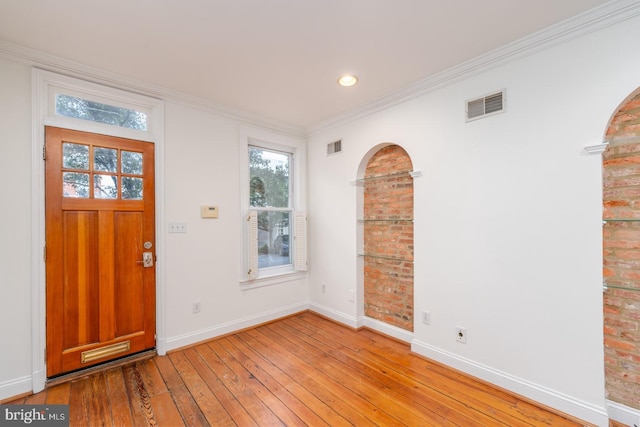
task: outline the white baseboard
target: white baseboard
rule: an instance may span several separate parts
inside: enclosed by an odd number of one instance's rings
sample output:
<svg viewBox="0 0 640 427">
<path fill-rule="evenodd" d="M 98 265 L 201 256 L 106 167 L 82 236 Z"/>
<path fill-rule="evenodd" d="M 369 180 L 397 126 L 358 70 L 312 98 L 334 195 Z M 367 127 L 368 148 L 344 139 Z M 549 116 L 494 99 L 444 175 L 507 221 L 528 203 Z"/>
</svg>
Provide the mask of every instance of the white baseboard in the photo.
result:
<svg viewBox="0 0 640 427">
<path fill-rule="evenodd" d="M 608 426 L 608 417 L 606 408 L 584 402 L 545 387 L 516 377 L 451 353 L 417 340 L 412 340 L 411 349 L 416 353 L 478 378 L 544 405 L 587 422 L 604 427 Z"/>
<path fill-rule="evenodd" d="M 354 316 L 350 316 L 338 311 L 331 308 L 314 303 L 310 303 L 309 310 L 310 310 L 335 321 L 356 329 L 362 327 L 364 323 L 363 319 L 360 319 Z"/>
<path fill-rule="evenodd" d="M 392 337 L 409 344 L 413 341 L 414 335 L 412 332 L 390 325 L 375 319 L 364 316 L 364 326 L 386 335 Z"/>
<path fill-rule="evenodd" d="M 31 393 L 32 389 L 32 376 L 25 376 L 8 381 L 0 383 L 0 400 L 8 399 L 26 393 Z"/>
<path fill-rule="evenodd" d="M 607 400 L 606 403 L 607 407 L 607 411 L 610 419 L 626 425 L 632 427 L 640 427 L 640 410 L 636 409 L 611 401 Z"/>
<path fill-rule="evenodd" d="M 309 303 L 301 303 L 243 318 L 238 320 L 225 323 L 186 334 L 168 338 L 161 343 L 162 347 L 167 351 L 191 345 L 217 337 L 281 318 L 309 309 Z"/>
</svg>

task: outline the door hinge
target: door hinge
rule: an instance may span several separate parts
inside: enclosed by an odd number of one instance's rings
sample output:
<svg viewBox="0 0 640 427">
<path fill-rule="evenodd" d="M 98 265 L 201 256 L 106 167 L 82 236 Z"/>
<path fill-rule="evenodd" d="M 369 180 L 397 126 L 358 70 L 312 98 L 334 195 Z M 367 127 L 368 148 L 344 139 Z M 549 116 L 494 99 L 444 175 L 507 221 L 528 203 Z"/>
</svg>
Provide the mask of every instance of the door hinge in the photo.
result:
<svg viewBox="0 0 640 427">
<path fill-rule="evenodd" d="M 45 364 L 47 360 L 47 350 L 48 349 L 44 348 L 44 360 Z"/>
<path fill-rule="evenodd" d="M 43 262 L 46 262 L 47 261 L 46 257 L 47 259 L 46 245 L 46 243 L 43 247 Z"/>
<path fill-rule="evenodd" d="M 43 145 L 42 154 L 44 162 L 45 160 L 46 162 L 46 147 L 47 146 Z"/>
</svg>

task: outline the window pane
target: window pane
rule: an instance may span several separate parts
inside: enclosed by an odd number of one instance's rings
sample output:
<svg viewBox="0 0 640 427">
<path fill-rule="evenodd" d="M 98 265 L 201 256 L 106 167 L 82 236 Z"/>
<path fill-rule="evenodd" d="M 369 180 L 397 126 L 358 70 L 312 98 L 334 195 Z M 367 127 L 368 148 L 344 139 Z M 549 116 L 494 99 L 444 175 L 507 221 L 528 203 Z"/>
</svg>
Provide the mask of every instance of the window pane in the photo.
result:
<svg viewBox="0 0 640 427">
<path fill-rule="evenodd" d="M 134 152 L 122 151 L 122 173 L 142 175 L 142 164 L 143 158 L 142 153 Z"/>
<path fill-rule="evenodd" d="M 83 173 L 63 172 L 63 196 L 73 198 L 89 198 L 89 174 Z"/>
<path fill-rule="evenodd" d="M 143 112 L 133 110 L 109 105 L 91 101 L 67 95 L 57 94 L 56 99 L 55 107 L 57 115 L 97 122 L 121 127 L 145 131 L 147 130 L 147 114 Z"/>
<path fill-rule="evenodd" d="M 276 152 L 253 147 L 249 147 L 249 153 L 250 175 L 250 206 L 255 207 L 266 207 L 289 208 L 290 180 L 289 181 L 290 161 L 290 155 L 285 153 Z"/>
<path fill-rule="evenodd" d="M 142 200 L 143 196 L 143 178 L 126 177 L 122 177 L 122 199 L 129 200 Z"/>
<path fill-rule="evenodd" d="M 107 175 L 97 175 L 97 173 L 94 177 L 94 197 L 97 199 L 117 199 L 117 176 Z"/>
<path fill-rule="evenodd" d="M 290 212 L 259 211 L 258 214 L 258 264 L 259 268 L 271 267 L 291 264 L 289 234 Z"/>
<path fill-rule="evenodd" d="M 89 147 L 90 146 L 70 143 L 63 143 L 63 168 L 85 170 L 89 170 Z"/>
<path fill-rule="evenodd" d="M 94 150 L 94 171 L 117 172 L 117 149 L 109 149 L 105 148 L 95 147 Z"/>
</svg>

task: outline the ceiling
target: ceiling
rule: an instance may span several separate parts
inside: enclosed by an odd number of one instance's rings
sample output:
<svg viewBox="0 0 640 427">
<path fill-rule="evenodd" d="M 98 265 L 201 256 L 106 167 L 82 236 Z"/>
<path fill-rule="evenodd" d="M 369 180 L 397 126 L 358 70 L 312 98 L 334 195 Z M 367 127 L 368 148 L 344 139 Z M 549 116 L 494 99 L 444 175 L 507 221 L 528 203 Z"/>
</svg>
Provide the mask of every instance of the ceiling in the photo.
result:
<svg viewBox="0 0 640 427">
<path fill-rule="evenodd" d="M 605 0 L 249 0 L 0 0 L 0 40 L 177 92 L 298 128 L 305 129 L 343 113 L 355 110 L 421 80 L 603 4 Z M 339 87 L 335 81 L 344 73 L 354 73 L 360 78 L 359 84 L 350 88 Z"/>
</svg>

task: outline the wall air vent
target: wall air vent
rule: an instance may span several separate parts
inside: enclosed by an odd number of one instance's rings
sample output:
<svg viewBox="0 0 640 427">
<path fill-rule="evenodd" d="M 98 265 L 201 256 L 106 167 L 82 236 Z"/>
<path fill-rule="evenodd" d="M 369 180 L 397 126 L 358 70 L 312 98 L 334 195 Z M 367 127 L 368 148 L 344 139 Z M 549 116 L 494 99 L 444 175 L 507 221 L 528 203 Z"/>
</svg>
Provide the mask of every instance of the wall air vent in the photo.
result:
<svg viewBox="0 0 640 427">
<path fill-rule="evenodd" d="M 327 144 L 327 155 L 329 155 L 341 152 L 341 140 L 340 140 Z"/>
<path fill-rule="evenodd" d="M 471 100 L 466 101 L 466 121 L 470 121 L 496 114 L 504 112 L 505 101 L 504 96 L 506 91 L 502 90 L 502 91 Z"/>
</svg>

